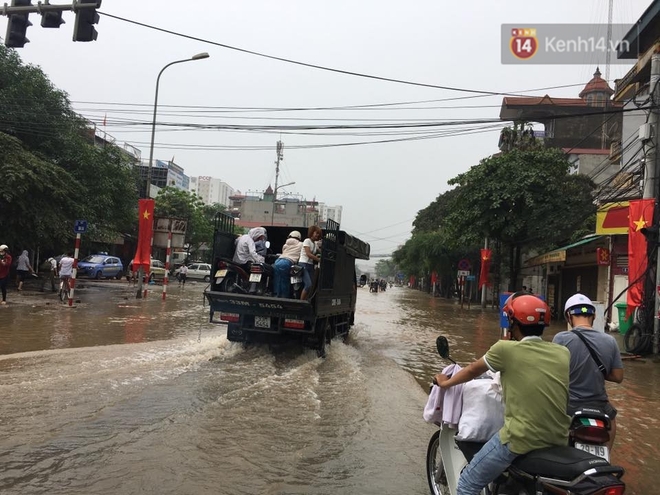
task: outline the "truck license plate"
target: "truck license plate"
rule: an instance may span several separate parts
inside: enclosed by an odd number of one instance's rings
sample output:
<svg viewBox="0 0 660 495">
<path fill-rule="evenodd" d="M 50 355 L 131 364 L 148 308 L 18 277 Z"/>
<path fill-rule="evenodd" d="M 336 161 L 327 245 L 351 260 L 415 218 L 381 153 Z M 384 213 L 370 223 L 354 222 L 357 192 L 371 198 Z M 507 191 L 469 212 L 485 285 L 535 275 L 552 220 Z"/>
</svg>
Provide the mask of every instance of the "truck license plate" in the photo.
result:
<svg viewBox="0 0 660 495">
<path fill-rule="evenodd" d="M 271 318 L 269 317 L 265 317 L 255 316 L 255 327 L 262 328 L 270 328 L 271 324 Z"/>
<path fill-rule="evenodd" d="M 258 273 L 252 273 L 249 278 L 249 282 L 260 282 L 261 280 L 262 274 Z"/>
<path fill-rule="evenodd" d="M 303 283 L 302 282 L 302 277 L 291 277 L 290 282 L 291 280 L 291 284 Z"/>
<path fill-rule="evenodd" d="M 576 442 L 574 447 L 590 453 L 593 455 L 603 458 L 609 462 L 609 451 L 608 447 L 600 445 L 585 444 Z"/>
</svg>

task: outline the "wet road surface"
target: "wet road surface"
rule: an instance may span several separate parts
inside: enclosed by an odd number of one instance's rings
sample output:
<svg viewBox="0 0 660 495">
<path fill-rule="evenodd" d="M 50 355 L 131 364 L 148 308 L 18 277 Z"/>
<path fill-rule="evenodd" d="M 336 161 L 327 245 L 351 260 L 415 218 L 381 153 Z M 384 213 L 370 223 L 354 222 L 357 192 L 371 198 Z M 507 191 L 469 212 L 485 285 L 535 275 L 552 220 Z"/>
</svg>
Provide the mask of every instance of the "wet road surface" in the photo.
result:
<svg viewBox="0 0 660 495">
<path fill-rule="evenodd" d="M 497 313 L 476 308 L 462 310 L 456 305 L 409 289 L 395 288 L 375 295 L 360 289 L 356 322 L 348 346 L 334 341 L 324 361 L 310 351 L 288 350 L 275 355 L 262 348 L 244 349 L 225 340 L 225 326 L 208 324 L 208 308 L 203 306 L 202 283 L 170 288 L 166 302 L 161 301 L 158 289 L 142 300 L 135 300 L 135 290 L 121 282 L 88 282 L 75 291 L 82 303 L 70 309 L 53 300 L 46 306 L 43 296 L 22 295 L 20 302 L 0 308 L 0 414 L 0 492 L 4 494 L 149 494 L 299 494 L 427 494 L 424 463 L 428 439 L 435 430 L 421 419 L 429 378 L 443 366 L 433 348 L 436 335 L 448 335 L 454 359 L 464 363 L 482 355 L 498 337 Z M 612 401 L 619 410 L 619 429 L 612 460 L 627 467 L 628 494 L 651 494 L 660 479 L 655 467 L 660 437 L 655 413 L 658 409 L 658 364 L 647 361 L 626 362 L 625 383 L 608 387 Z"/>
</svg>

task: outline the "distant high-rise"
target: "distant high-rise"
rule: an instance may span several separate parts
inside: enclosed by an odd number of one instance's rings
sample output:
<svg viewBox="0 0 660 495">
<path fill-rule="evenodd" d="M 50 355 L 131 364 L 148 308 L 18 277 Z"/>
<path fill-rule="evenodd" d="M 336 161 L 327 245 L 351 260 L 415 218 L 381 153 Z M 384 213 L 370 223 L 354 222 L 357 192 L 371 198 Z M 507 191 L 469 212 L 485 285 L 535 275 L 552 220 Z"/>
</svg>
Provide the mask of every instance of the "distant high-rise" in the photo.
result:
<svg viewBox="0 0 660 495">
<path fill-rule="evenodd" d="M 201 198 L 204 203 L 209 205 L 218 203 L 229 208 L 231 203 L 229 198 L 235 193 L 235 190 L 225 182 L 219 179 L 208 176 L 190 177 L 189 191 L 196 193 Z"/>
</svg>

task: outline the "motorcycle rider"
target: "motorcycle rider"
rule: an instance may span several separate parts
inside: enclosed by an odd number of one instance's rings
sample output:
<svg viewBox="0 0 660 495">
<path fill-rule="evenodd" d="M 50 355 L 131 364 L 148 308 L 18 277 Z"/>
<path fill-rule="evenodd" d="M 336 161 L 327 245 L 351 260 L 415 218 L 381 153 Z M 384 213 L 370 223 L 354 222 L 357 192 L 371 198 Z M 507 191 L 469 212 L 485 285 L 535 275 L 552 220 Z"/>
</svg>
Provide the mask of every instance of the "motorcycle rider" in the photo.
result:
<svg viewBox="0 0 660 495">
<path fill-rule="evenodd" d="M 573 330 L 560 332 L 554 337 L 553 342 L 567 347 L 570 352 L 570 377 L 568 414 L 572 416 L 578 408 L 591 406 L 600 409 L 610 417 L 611 422 L 610 439 L 608 446 L 611 450 L 616 432 L 616 420 L 617 410 L 610 404 L 605 386 L 605 381 L 620 383 L 623 381 L 623 366 L 617 342 L 612 336 L 593 328 L 596 311 L 594 304 L 587 296 L 577 293 L 570 297 L 565 303 L 564 312 L 566 319 Z M 591 347 L 604 367 L 602 372 L 587 346 Z M 577 333 L 583 337 L 587 342 L 582 342 Z"/>
<path fill-rule="evenodd" d="M 463 470 L 458 481 L 457 495 L 479 495 L 482 489 L 495 479 L 520 455 L 541 448 L 567 445 L 570 417 L 565 413 L 568 400 L 569 368 L 570 355 L 564 347 L 541 340 L 543 329 L 550 324 L 550 309 L 545 302 L 533 295 L 520 292 L 514 294 L 506 301 L 503 310 L 508 319 L 510 334 L 514 340 L 500 340 L 491 347 L 485 355 L 451 377 L 439 373 L 434 380 L 442 389 L 470 381 L 488 371 L 500 372 L 505 408 L 505 419 L 503 428 L 490 439 Z"/>
<path fill-rule="evenodd" d="M 233 261 L 238 264 L 247 272 L 249 272 L 249 263 L 260 263 L 264 261 L 265 257 L 257 253 L 255 243 L 266 239 L 266 229 L 261 227 L 250 229 L 248 233 L 241 236 L 236 240 L 236 244 L 235 253 L 233 257 Z"/>
<path fill-rule="evenodd" d="M 291 267 L 299 261 L 301 250 L 301 233 L 295 229 L 289 234 L 285 243 L 282 248 L 282 253 L 274 263 L 274 290 L 276 297 L 285 298 L 290 297 L 291 290 L 290 283 L 290 273 Z"/>
</svg>

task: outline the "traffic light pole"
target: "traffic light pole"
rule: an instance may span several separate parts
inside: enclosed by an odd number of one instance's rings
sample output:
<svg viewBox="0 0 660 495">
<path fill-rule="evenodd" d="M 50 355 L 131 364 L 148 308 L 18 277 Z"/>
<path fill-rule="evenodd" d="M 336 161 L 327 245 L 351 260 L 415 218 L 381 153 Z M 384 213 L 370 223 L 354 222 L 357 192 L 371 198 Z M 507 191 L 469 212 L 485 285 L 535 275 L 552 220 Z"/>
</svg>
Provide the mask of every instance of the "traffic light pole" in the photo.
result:
<svg viewBox="0 0 660 495">
<path fill-rule="evenodd" d="M 71 11 L 78 12 L 79 10 L 94 9 L 100 8 L 101 4 L 101 0 L 98 0 L 94 3 L 83 3 L 79 0 L 72 0 L 72 4 L 58 5 L 54 5 L 46 2 L 35 5 L 21 6 L 10 6 L 5 3 L 0 9 L 0 15 L 7 16 L 15 14 L 25 14 L 36 13 L 41 14 L 49 12 L 56 12 Z"/>
</svg>

